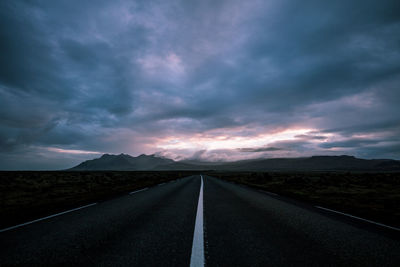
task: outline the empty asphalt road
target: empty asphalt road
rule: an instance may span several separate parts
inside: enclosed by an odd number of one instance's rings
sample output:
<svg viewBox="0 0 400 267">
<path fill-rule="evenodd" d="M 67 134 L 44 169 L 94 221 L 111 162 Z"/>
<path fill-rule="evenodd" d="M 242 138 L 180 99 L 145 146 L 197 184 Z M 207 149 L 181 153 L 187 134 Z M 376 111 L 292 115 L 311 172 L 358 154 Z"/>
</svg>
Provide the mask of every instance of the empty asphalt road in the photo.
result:
<svg viewBox="0 0 400 267">
<path fill-rule="evenodd" d="M 62 265 L 89 266 L 193 266 L 205 264 L 211 266 L 400 266 L 400 246 L 399 235 L 397 231 L 351 219 L 293 201 L 209 177 L 204 176 L 202 184 L 200 176 L 192 176 L 127 195 L 6 231 L 0 232 L 0 266 L 58 266 Z"/>
</svg>

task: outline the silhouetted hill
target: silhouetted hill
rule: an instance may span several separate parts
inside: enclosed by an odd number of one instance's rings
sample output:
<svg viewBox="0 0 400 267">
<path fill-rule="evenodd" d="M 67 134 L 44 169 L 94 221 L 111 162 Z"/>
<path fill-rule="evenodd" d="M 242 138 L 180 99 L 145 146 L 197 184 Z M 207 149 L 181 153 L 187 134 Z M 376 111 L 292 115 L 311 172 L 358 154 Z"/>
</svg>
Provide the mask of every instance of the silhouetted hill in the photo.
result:
<svg viewBox="0 0 400 267">
<path fill-rule="evenodd" d="M 125 154 L 115 155 L 104 154 L 101 158 L 86 161 L 69 170 L 166 170 L 213 170 L 236 171 L 400 171 L 400 161 L 385 159 L 375 159 L 369 160 L 356 158 L 352 156 L 316 156 L 300 158 L 283 158 L 261 159 L 247 160 L 231 162 L 202 162 L 193 160 L 177 162 L 171 159 L 157 157 L 153 155 L 141 155 L 137 157 L 133 157 Z"/>
<path fill-rule="evenodd" d="M 91 160 L 88 160 L 70 169 L 71 170 L 151 170 L 155 168 L 160 165 L 164 165 L 174 163 L 174 161 L 170 159 L 165 158 L 157 157 L 153 155 L 145 155 L 143 154 L 137 157 L 133 157 L 129 155 L 125 154 L 113 155 L 108 154 L 104 154 L 99 158 Z"/>
<path fill-rule="evenodd" d="M 332 171 L 336 170 L 349 171 L 391 171 L 400 170 L 400 161 L 381 159 L 377 159 L 369 160 L 356 158 L 352 156 L 311 156 L 313 157 L 301 158 L 283 158 L 263 159 L 246 161 L 242 161 L 230 163 L 220 166 L 217 169 L 226 170 L 270 171 L 278 170 L 276 171 Z"/>
</svg>

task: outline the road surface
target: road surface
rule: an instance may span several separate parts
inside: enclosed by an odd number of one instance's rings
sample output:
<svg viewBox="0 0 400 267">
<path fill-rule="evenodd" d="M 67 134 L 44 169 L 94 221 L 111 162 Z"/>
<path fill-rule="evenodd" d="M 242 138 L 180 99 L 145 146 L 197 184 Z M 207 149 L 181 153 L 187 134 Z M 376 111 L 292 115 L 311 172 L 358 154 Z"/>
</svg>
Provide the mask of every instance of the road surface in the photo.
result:
<svg viewBox="0 0 400 267">
<path fill-rule="evenodd" d="M 48 265 L 103 266 L 193 266 L 199 265 L 216 266 L 400 266 L 400 239 L 397 231 L 370 224 L 352 219 L 266 193 L 206 176 L 203 177 L 203 187 L 200 176 L 193 176 L 137 192 L 15 228 L 0 233 L 0 266 L 44 266 Z"/>
</svg>

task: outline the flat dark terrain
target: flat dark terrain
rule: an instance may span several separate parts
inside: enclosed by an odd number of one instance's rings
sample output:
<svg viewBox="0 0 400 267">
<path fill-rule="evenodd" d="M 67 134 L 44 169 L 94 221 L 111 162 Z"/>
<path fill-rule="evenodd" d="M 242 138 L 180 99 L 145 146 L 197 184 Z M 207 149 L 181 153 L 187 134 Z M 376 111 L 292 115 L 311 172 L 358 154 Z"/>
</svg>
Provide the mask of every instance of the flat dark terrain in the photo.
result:
<svg viewBox="0 0 400 267">
<path fill-rule="evenodd" d="M 254 189 L 204 175 L 204 225 L 205 259 L 208 266 L 400 266 L 400 239 L 397 231 L 333 214 L 329 214 L 312 206 L 277 196 L 272 196 Z M 198 198 L 200 187 L 200 175 L 195 175 L 160 185 L 132 194 L 126 194 L 100 203 L 96 205 L 0 233 L 0 262 L 2 266 L 40 266 L 47 265 L 58 266 L 62 265 L 89 266 L 189 266 Z"/>
<path fill-rule="evenodd" d="M 106 201 L 94 206 L 6 232 L 0 233 L 0 265 L 35 266 L 142 266 L 189 266 L 197 201 L 199 191 L 200 179 L 187 178 L 180 181 L 166 185 L 158 186 L 148 190 Z"/>
<path fill-rule="evenodd" d="M 296 199 L 304 201 L 313 205 L 318 205 L 344 212 L 390 225 L 400 228 L 400 172 L 339 172 L 334 172 L 218 172 L 213 173 L 213 175 L 225 180 L 247 185 L 255 188 L 268 191 Z"/>
<path fill-rule="evenodd" d="M 136 190 L 191 175 L 201 173 L 197 171 L 65 171 L 34 172 L 24 171 L 26 172 L 0 172 L 0 218 L 0 228 L 10 226 L 94 202 L 102 201 Z M 400 227 L 400 172 L 368 172 L 364 173 L 356 172 L 237 172 L 215 171 L 203 171 L 202 173 L 229 181 L 247 185 L 255 188 L 272 192 L 291 198 L 337 210 L 390 225 Z"/>
<path fill-rule="evenodd" d="M 134 171 L 25 171 L 0 171 L 0 217 L 2 218 L 0 222 L 0 228 L 2 228 L 20 223 L 73 208 L 93 202 L 102 201 L 132 191 L 184 177 L 197 172 L 182 172 L 172 171 L 168 172 Z"/>
<path fill-rule="evenodd" d="M 287 202 L 279 197 L 275 197 L 252 189 L 225 182 L 208 176 L 205 183 L 204 200 L 204 206 L 207 247 L 207 262 L 209 266 L 373 266 L 397 266 L 400 262 L 400 244 L 397 233 L 382 234 L 362 223 L 345 221 L 343 217 L 329 216 L 312 207 L 291 201 Z"/>
</svg>

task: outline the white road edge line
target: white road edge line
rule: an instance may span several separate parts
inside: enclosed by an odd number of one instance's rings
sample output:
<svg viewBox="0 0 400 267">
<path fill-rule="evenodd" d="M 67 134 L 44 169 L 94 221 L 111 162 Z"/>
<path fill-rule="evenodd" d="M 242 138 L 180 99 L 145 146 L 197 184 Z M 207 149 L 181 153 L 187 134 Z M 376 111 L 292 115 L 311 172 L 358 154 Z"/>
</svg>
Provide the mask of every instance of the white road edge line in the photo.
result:
<svg viewBox="0 0 400 267">
<path fill-rule="evenodd" d="M 261 190 L 257 190 L 260 192 L 275 196 L 278 196 L 278 194 L 263 190 L 259 189 Z"/>
<path fill-rule="evenodd" d="M 133 191 L 129 193 L 130 195 L 143 191 L 148 189 L 148 187 L 144 188 L 139 190 Z"/>
<path fill-rule="evenodd" d="M 388 228 L 393 230 L 400 231 L 400 228 L 398 228 L 390 226 L 380 223 L 366 219 L 355 216 L 345 213 L 341 212 L 326 208 L 319 206 L 313 206 L 319 209 L 325 210 L 328 211 L 339 214 L 353 218 L 363 221 L 380 226 Z"/>
<path fill-rule="evenodd" d="M 195 225 L 192 248 L 190 264 L 191 267 L 203 267 L 205 263 L 204 256 L 204 245 L 203 212 L 203 179 L 202 175 L 200 175 L 201 179 L 201 183 L 199 196 L 197 210 Z"/>
<path fill-rule="evenodd" d="M 68 213 L 82 209 L 92 206 L 97 204 L 98 203 L 93 203 L 91 204 L 90 204 L 76 208 L 62 212 L 48 216 L 34 220 L 24 223 L 16 225 L 11 227 L 5 228 L 0 230 L 0 233 L 3 232 L 17 228 L 34 223 L 51 218 Z"/>
<path fill-rule="evenodd" d="M 164 183 L 158 184 L 158 186 L 160 186 L 166 184 L 165 181 Z"/>
</svg>

